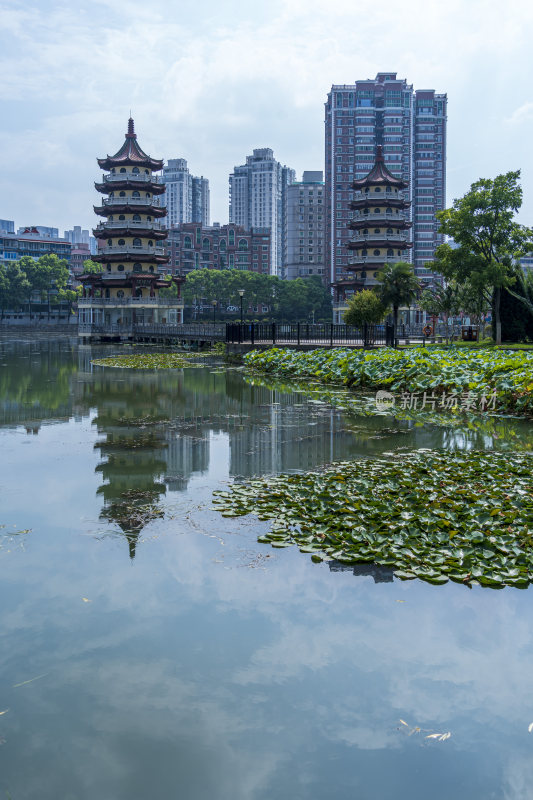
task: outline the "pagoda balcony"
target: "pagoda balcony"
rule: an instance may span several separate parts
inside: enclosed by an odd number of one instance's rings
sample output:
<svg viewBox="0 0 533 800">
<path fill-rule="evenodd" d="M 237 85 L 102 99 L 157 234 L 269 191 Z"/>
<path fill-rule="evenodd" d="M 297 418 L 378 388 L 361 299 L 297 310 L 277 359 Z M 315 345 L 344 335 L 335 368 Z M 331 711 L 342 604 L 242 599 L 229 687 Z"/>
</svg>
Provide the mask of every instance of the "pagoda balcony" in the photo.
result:
<svg viewBox="0 0 533 800">
<path fill-rule="evenodd" d="M 357 215 L 353 217 L 352 222 L 356 223 L 365 222 L 370 228 L 373 223 L 397 223 L 402 224 L 409 221 L 399 214 L 369 214 L 367 215 Z"/>
<path fill-rule="evenodd" d="M 161 222 L 155 221 L 135 221 L 131 220 L 113 221 L 115 220 L 104 223 L 99 223 L 96 228 L 97 232 L 113 229 L 146 229 L 158 231 L 167 231 L 166 225 Z"/>
<path fill-rule="evenodd" d="M 406 244 L 410 244 L 403 234 L 392 234 L 384 233 L 382 234 L 354 234 L 350 241 L 354 243 L 370 243 L 378 241 L 399 242 Z"/>
<path fill-rule="evenodd" d="M 77 302 L 78 307 L 84 307 L 127 306 L 137 306 L 141 305 L 160 306 L 183 306 L 184 302 L 182 298 L 171 297 L 167 298 L 153 297 L 139 297 L 117 298 L 87 297 L 85 298 L 79 298 Z"/>
<path fill-rule="evenodd" d="M 156 208 L 160 206 L 160 200 L 157 198 L 149 198 L 119 197 L 112 197 L 104 198 L 102 202 L 103 206 L 122 206 L 126 205 L 139 206 L 152 206 Z"/>
<path fill-rule="evenodd" d="M 348 267 L 364 268 L 365 265 L 370 264 L 383 264 L 393 260 L 399 257 L 391 256 L 362 256 L 362 257 L 353 259 L 348 262 Z"/>
<path fill-rule="evenodd" d="M 388 197 L 384 196 L 380 198 L 376 198 L 367 196 L 362 196 L 362 197 L 354 199 L 349 204 L 351 209 L 355 210 L 363 208 L 369 208 L 377 206 L 384 206 L 386 207 L 403 209 L 410 206 L 410 201 L 406 200 L 402 200 L 396 197 Z"/>
<path fill-rule="evenodd" d="M 118 246 L 110 246 L 106 245 L 98 250 L 97 255 L 121 255 L 132 254 L 140 258 L 144 255 L 150 255 L 165 256 L 165 248 L 154 246 L 136 246 L 132 245 Z"/>
<path fill-rule="evenodd" d="M 102 175 L 102 181 L 106 183 L 130 181 L 158 184 L 165 184 L 161 176 L 156 176 L 139 173 L 118 173 L 114 174 L 110 173 L 106 173 Z"/>
</svg>

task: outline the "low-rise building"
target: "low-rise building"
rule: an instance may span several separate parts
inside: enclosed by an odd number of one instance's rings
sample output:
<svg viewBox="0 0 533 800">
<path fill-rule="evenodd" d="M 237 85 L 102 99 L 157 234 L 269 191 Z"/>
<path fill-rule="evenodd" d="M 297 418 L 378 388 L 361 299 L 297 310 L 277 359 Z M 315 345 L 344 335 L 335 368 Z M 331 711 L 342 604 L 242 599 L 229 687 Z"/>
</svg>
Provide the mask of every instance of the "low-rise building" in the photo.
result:
<svg viewBox="0 0 533 800">
<path fill-rule="evenodd" d="M 249 230 L 234 224 L 221 225 L 216 223 L 212 226 L 206 227 L 193 223 L 183 223 L 169 229 L 167 242 L 170 259 L 165 271 L 177 275 L 186 276 L 191 270 L 204 268 L 215 269 L 234 269 L 251 271 L 267 274 L 271 273 L 271 234 L 269 228 L 253 228 Z"/>
<path fill-rule="evenodd" d="M 25 228 L 23 233 L 0 233 L 0 263 L 7 264 L 14 262 L 24 256 L 29 256 L 37 260 L 41 255 L 56 254 L 59 258 L 70 260 L 71 252 L 71 244 L 67 241 L 55 238 L 46 238 L 39 235 L 39 231 L 35 228 Z"/>
</svg>

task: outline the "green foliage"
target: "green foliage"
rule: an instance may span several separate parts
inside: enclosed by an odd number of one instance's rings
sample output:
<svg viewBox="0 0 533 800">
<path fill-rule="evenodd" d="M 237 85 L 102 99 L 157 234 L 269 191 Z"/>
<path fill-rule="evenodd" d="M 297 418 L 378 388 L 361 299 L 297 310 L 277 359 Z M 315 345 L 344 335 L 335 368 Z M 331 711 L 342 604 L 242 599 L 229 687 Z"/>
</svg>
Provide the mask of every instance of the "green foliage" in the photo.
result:
<svg viewBox="0 0 533 800">
<path fill-rule="evenodd" d="M 99 274 L 103 272 L 103 265 L 90 259 L 84 260 L 83 266 L 84 274 Z"/>
<path fill-rule="evenodd" d="M 398 311 L 401 306 L 409 306 L 417 295 L 420 289 L 420 284 L 414 273 L 412 265 L 407 262 L 400 261 L 388 263 L 375 275 L 380 284 L 377 288 L 378 296 L 385 307 L 392 307 L 393 311 L 394 325 L 397 326 Z"/>
<path fill-rule="evenodd" d="M 446 319 L 459 313 L 460 307 L 460 297 L 458 288 L 456 284 L 452 282 L 445 287 L 438 285 L 425 289 L 422 293 L 420 299 L 420 306 L 431 315 L 437 317 L 443 316 Z"/>
<path fill-rule="evenodd" d="M 31 302 L 33 297 L 36 293 L 43 302 L 47 297 L 50 304 L 52 296 L 62 299 L 67 299 L 65 294 L 69 275 L 68 264 L 65 259 L 61 259 L 55 254 L 46 254 L 35 260 L 29 256 L 25 256 L 5 267 L 5 280 L 0 280 L 0 305 L 3 311 L 10 309 L 17 310 L 25 301 L 29 306 L 31 312 Z"/>
<path fill-rule="evenodd" d="M 522 190 L 519 182 L 520 170 L 508 172 L 493 179 L 481 179 L 471 185 L 470 190 L 461 198 L 454 200 L 453 207 L 436 213 L 440 224 L 439 231 L 453 238 L 458 247 L 454 250 L 447 244 L 440 245 L 437 249 L 434 268 L 449 278 L 456 278 L 460 284 L 469 282 L 474 291 L 483 292 L 487 300 L 491 301 L 495 323 L 495 335 L 499 344 L 501 290 L 513 284 L 512 263 L 531 249 L 532 230 L 515 222 L 515 215 L 522 203 Z"/>
<path fill-rule="evenodd" d="M 464 584 L 475 582 L 491 587 L 514 586 L 524 589 L 533 579 L 533 543 L 531 537 L 533 525 L 533 459 L 530 454 L 418 451 L 400 456 L 334 464 L 322 472 L 272 477 L 234 485 L 230 492 L 216 492 L 215 503 L 225 516 L 239 516 L 253 513 L 261 519 L 272 520 L 271 531 L 258 540 L 279 548 L 296 544 L 302 552 L 311 554 L 313 560 L 334 559 L 346 563 L 374 563 L 393 568 L 397 577 L 408 579 L 418 578 L 436 584 L 446 583 L 449 579 Z"/>
<path fill-rule="evenodd" d="M 279 377 L 304 378 L 365 389 L 386 389 L 392 392 L 422 393 L 426 391 L 435 393 L 470 392 L 475 398 L 488 397 L 496 390 L 498 408 L 533 414 L 533 353 L 520 351 L 512 352 L 492 349 L 440 348 L 416 348 L 398 351 L 387 348 L 371 351 L 341 349 L 319 349 L 308 352 L 274 348 L 264 351 L 256 350 L 245 355 L 244 359 L 246 367 Z"/>
<path fill-rule="evenodd" d="M 364 289 L 352 295 L 348 301 L 348 309 L 344 315 L 344 320 L 346 324 L 359 327 L 365 324 L 376 324 L 382 322 L 387 312 L 387 308 L 383 304 L 375 291 Z"/>
<path fill-rule="evenodd" d="M 318 275 L 291 281 L 285 281 L 273 276 L 248 271 L 201 269 L 189 273 L 183 289 L 184 303 L 191 305 L 199 305 L 201 300 L 209 304 L 216 300 L 219 308 L 225 309 L 229 305 L 240 309 L 240 299 L 239 290 L 244 290 L 243 307 L 245 316 L 249 306 L 255 307 L 268 306 L 271 318 L 287 321 L 295 321 L 299 319 L 308 319 L 313 313 L 317 321 L 321 319 L 331 320 L 331 298 Z"/>
</svg>

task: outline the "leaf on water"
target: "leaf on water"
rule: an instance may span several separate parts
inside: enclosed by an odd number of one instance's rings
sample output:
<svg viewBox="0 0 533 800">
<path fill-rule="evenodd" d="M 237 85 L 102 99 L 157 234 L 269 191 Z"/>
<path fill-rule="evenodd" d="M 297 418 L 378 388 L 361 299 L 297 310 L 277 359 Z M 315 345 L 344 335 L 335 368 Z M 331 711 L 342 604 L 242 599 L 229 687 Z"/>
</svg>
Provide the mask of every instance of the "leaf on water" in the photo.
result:
<svg viewBox="0 0 533 800">
<path fill-rule="evenodd" d="M 405 726 L 409 727 L 408 723 L 406 722 L 402 719 L 400 719 L 399 722 Z"/>
<path fill-rule="evenodd" d="M 0 711 L 0 716 L 3 715 L 9 711 L 9 709 L 4 709 L 6 710 Z"/>
<path fill-rule="evenodd" d="M 92 601 L 85 597 L 82 597 L 82 601 L 86 603 L 90 603 Z"/>
<path fill-rule="evenodd" d="M 439 738 L 443 735 L 439 733 L 433 733 L 435 734 L 431 734 L 425 737 L 427 739 L 434 739 Z"/>
<path fill-rule="evenodd" d="M 530 732 L 530 734 L 533 730 L 533 723 L 529 723 L 531 724 L 528 727 L 528 732 Z"/>
</svg>

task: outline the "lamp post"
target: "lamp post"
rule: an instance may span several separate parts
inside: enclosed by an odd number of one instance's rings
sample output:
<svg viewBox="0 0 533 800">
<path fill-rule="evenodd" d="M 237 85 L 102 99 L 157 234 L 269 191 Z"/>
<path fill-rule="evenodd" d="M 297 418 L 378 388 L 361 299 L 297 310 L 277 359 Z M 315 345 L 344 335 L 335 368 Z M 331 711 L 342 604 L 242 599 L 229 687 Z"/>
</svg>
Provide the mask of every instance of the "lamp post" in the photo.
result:
<svg viewBox="0 0 533 800">
<path fill-rule="evenodd" d="M 243 321 L 243 301 L 244 291 L 245 290 L 241 289 L 237 291 L 240 297 L 240 319 L 241 325 L 242 327 Z"/>
<path fill-rule="evenodd" d="M 217 300 L 212 300 L 213 312 L 213 323 L 217 322 L 216 321 L 216 312 Z"/>
</svg>

